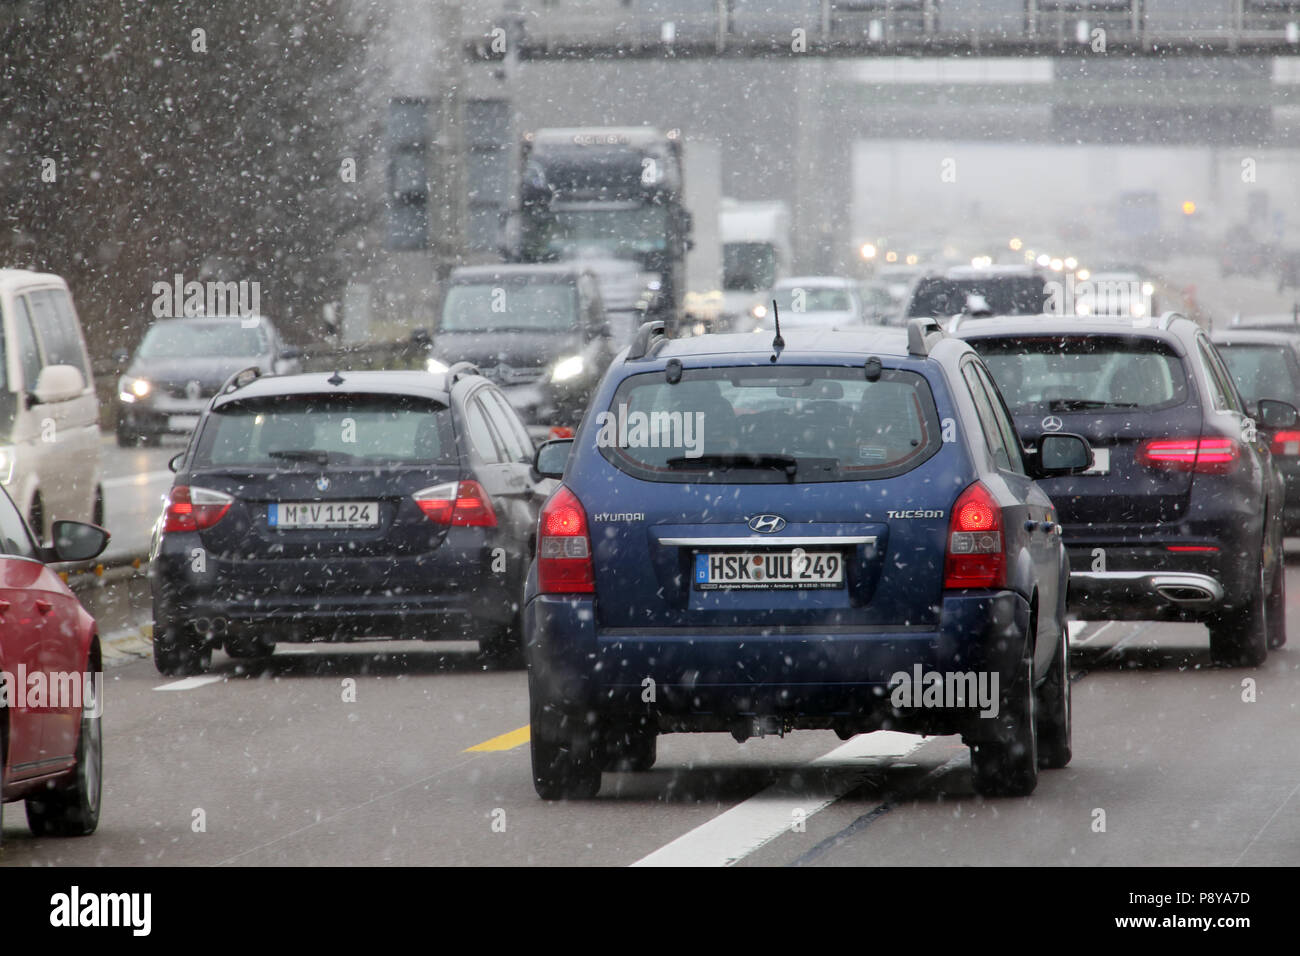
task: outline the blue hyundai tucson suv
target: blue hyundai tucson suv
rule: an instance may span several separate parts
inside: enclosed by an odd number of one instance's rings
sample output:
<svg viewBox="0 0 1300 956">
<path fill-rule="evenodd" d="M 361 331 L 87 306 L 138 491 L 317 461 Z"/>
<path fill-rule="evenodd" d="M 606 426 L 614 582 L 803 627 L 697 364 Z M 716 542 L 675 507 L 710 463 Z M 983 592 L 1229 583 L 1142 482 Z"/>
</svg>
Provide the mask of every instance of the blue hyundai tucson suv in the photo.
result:
<svg viewBox="0 0 1300 956">
<path fill-rule="evenodd" d="M 790 333 L 788 342 L 749 334 L 670 340 L 648 323 L 607 371 L 574 438 L 542 445 L 534 466 L 538 474 L 564 478 L 539 515 L 537 555 L 526 583 L 525 626 L 534 786 L 544 799 L 595 795 L 605 768 L 647 769 L 656 758 L 656 735 L 671 732 L 730 732 L 738 739 L 799 729 L 833 729 L 843 738 L 880 729 L 962 736 L 971 749 L 974 788 L 984 795 L 1022 795 L 1035 789 L 1038 767 L 1062 767 L 1071 759 L 1065 614 L 1068 568 L 1055 509 L 1034 478 L 1082 471 L 1091 464 L 1091 449 L 1082 437 L 1057 433 L 1024 450 L 992 379 L 975 351 L 922 317 L 904 328 Z"/>
</svg>

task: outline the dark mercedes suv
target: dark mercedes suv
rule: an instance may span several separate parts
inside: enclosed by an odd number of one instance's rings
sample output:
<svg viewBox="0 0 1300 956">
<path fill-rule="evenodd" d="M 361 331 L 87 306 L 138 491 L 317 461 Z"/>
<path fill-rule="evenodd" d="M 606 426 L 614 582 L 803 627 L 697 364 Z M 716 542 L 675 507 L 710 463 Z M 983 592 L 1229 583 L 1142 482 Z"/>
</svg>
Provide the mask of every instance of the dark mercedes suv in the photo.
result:
<svg viewBox="0 0 1300 956">
<path fill-rule="evenodd" d="M 1070 609 L 1080 619 L 1131 619 L 1199 622 L 1208 625 L 1212 656 L 1219 663 L 1256 666 L 1285 641 L 1285 581 L 1282 545 L 1284 490 L 1263 430 L 1294 427 L 1297 409 L 1285 402 L 1261 400 L 1254 419 L 1208 335 L 1190 320 L 1168 312 L 1157 320 L 1052 317 L 969 319 L 954 327 L 982 355 L 1012 410 L 1021 440 L 1033 444 L 1054 431 L 1080 433 L 1094 445 L 1094 466 L 1084 474 L 1046 479 L 1042 484 L 1060 511 L 1071 562 Z"/>
</svg>

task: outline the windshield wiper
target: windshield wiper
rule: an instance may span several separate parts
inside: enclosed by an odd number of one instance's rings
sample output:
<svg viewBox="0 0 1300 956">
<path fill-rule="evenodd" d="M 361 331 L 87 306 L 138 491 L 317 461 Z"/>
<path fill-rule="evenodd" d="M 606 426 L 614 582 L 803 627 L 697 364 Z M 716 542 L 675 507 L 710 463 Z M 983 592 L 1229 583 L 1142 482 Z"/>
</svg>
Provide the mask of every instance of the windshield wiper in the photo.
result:
<svg viewBox="0 0 1300 956">
<path fill-rule="evenodd" d="M 1078 399 L 1053 399 L 1049 401 L 1049 409 L 1055 411 L 1090 410 L 1108 408 L 1137 408 L 1139 404 L 1132 402 L 1114 402 L 1098 400 Z"/>
<path fill-rule="evenodd" d="M 330 459 L 328 452 L 317 450 L 272 450 L 267 453 L 268 457 L 275 459 L 280 459 L 292 461 L 310 461 L 322 466 L 327 465 Z"/>
<path fill-rule="evenodd" d="M 716 468 L 742 468 L 776 470 L 783 471 L 792 482 L 799 468 L 799 460 L 793 456 L 776 454 L 728 453 L 705 455 L 693 458 L 681 457 L 668 459 L 666 463 L 673 470 Z"/>
</svg>

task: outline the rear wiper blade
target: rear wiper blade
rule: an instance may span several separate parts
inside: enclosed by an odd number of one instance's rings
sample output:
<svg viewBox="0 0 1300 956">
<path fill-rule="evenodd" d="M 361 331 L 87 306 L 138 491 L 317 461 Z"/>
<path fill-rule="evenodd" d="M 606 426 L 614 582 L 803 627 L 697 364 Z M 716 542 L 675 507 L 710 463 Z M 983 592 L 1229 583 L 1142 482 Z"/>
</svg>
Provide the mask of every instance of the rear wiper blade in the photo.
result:
<svg viewBox="0 0 1300 956">
<path fill-rule="evenodd" d="M 1115 402 L 1098 400 L 1078 399 L 1051 399 L 1048 404 L 1051 411 L 1087 410 L 1107 408 L 1137 408 L 1139 404 L 1132 402 Z"/>
<path fill-rule="evenodd" d="M 268 457 L 275 459 L 280 459 L 292 461 L 311 461 L 323 466 L 329 463 L 329 455 L 326 451 L 312 450 L 272 450 L 267 453 Z"/>
<path fill-rule="evenodd" d="M 784 471 L 792 481 L 799 467 L 799 460 L 793 456 L 777 454 L 728 453 L 705 455 L 693 458 L 679 457 L 668 459 L 666 463 L 671 469 L 736 468 L 765 469 Z"/>
</svg>

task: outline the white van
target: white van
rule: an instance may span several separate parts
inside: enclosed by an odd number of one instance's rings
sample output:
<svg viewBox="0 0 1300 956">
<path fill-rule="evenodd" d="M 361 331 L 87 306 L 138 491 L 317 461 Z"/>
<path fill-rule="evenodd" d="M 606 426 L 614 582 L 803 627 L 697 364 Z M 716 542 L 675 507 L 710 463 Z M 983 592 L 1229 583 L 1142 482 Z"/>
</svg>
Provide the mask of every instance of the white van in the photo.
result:
<svg viewBox="0 0 1300 956">
<path fill-rule="evenodd" d="M 103 523 L 103 495 L 100 479 L 100 440 L 98 403 L 90 363 L 68 286 L 60 276 L 15 269 L 0 269 L 0 480 L 41 541 L 46 541 L 54 518 Z"/>
</svg>

